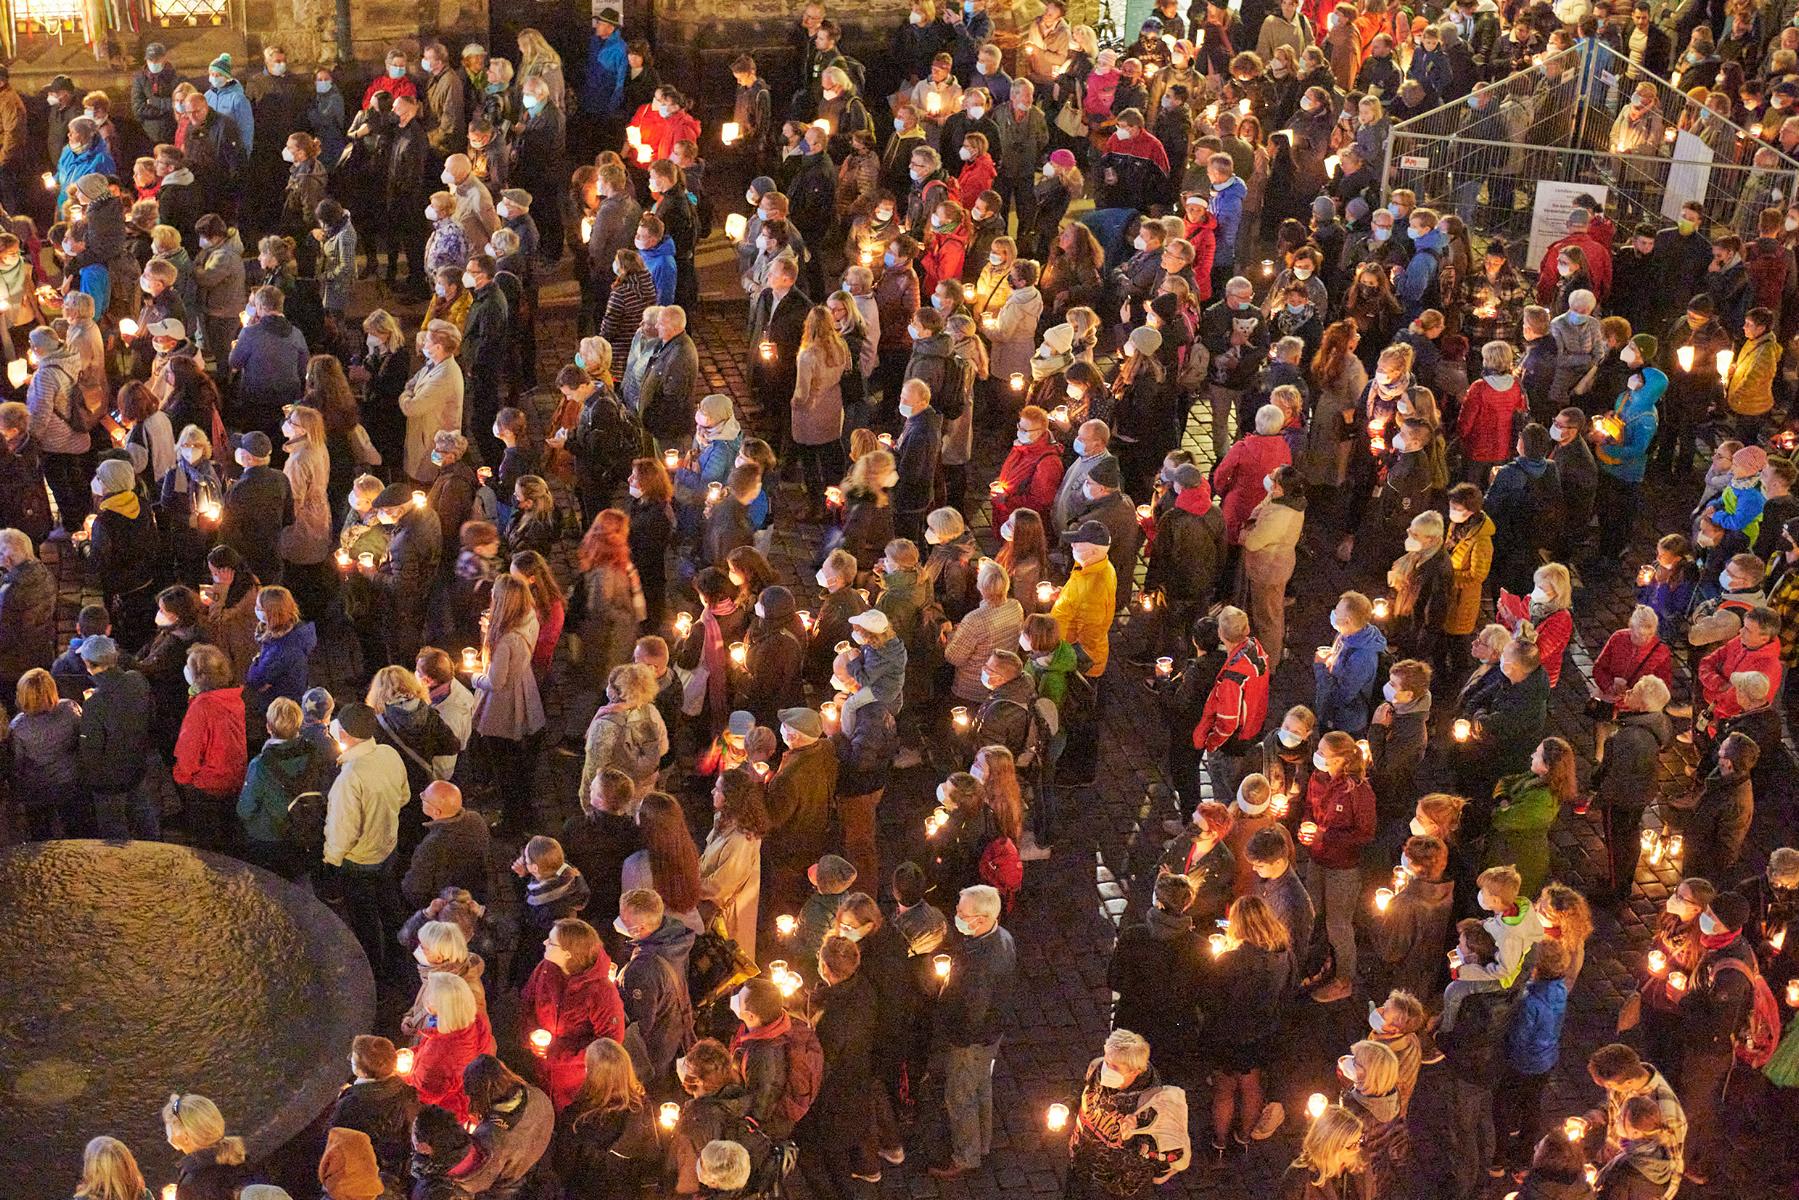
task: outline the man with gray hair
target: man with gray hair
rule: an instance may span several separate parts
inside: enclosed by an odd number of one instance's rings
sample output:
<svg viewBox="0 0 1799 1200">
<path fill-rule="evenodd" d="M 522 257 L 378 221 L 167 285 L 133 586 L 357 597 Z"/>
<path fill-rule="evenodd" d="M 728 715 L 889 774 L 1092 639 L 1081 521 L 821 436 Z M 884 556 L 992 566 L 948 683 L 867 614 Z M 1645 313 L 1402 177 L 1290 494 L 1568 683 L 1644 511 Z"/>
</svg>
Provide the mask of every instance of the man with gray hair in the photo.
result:
<svg viewBox="0 0 1799 1200">
<path fill-rule="evenodd" d="M 950 1161 L 929 1167 L 931 1176 L 944 1180 L 960 1179 L 977 1171 L 992 1145 L 992 1075 L 1001 1040 L 1002 1023 L 1016 976 L 1016 949 L 1012 935 L 999 925 L 1003 905 L 998 891 L 989 885 L 978 885 L 962 889 L 955 910 L 955 927 L 960 936 L 950 949 L 948 975 L 938 974 L 941 984 L 935 1012 L 934 1037 L 946 1056 L 945 1100 L 952 1146 Z"/>
<path fill-rule="evenodd" d="M 1071 526 L 1075 508 L 1084 502 L 1083 485 L 1096 466 L 1103 461 L 1116 462 L 1110 451 L 1111 430 L 1105 421 L 1095 418 L 1081 423 L 1072 445 L 1075 456 L 1064 472 L 1051 508 L 1050 521 L 1054 529 L 1063 529 Z"/>
<path fill-rule="evenodd" d="M 30 537 L 16 528 L 0 529 L 0 689 L 0 695 L 13 696 L 19 676 L 34 668 L 48 668 L 56 656 L 56 614 L 57 586 L 51 570 L 36 559 Z"/>
<path fill-rule="evenodd" d="M 97 635 L 84 638 L 79 653 L 93 683 L 82 703 L 77 761 L 78 779 L 92 810 L 79 821 L 66 821 L 70 835 L 118 839 L 156 839 L 161 832 L 157 801 L 143 787 L 144 768 L 150 749 L 151 687 L 141 673 L 119 666 L 119 646 L 110 636 Z M 73 816 L 71 804 L 64 812 Z"/>
<path fill-rule="evenodd" d="M 1205 389 L 1211 413 L 1211 439 L 1216 461 L 1222 461 L 1231 442 L 1229 423 L 1241 395 L 1252 384 L 1266 356 L 1270 337 L 1267 323 L 1254 301 L 1254 287 L 1248 279 L 1240 275 L 1231 277 L 1224 287 L 1224 297 L 1203 311 L 1197 337 L 1210 354 L 1210 366 Z M 1222 256 L 1223 237 L 1219 243 Z"/>
<path fill-rule="evenodd" d="M 687 331 L 688 319 L 686 311 L 680 304 L 659 307 L 655 323 L 657 342 L 651 351 L 636 397 L 638 419 L 662 449 L 675 444 L 691 433 L 695 393 L 698 383 L 699 359 L 696 345 Z"/>
</svg>

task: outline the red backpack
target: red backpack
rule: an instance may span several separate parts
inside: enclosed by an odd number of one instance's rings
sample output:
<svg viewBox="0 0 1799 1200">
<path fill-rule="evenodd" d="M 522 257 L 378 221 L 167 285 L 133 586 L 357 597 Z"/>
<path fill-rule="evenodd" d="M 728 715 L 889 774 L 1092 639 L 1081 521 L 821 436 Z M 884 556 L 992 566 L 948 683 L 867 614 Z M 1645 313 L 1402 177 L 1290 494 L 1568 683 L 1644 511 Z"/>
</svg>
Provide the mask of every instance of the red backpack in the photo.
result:
<svg viewBox="0 0 1799 1200">
<path fill-rule="evenodd" d="M 1771 1060 L 1780 1041 L 1782 1028 L 1779 1006 L 1770 988 L 1761 974 L 1736 958 L 1720 958 L 1713 965 L 1713 972 L 1727 968 L 1740 972 L 1749 980 L 1752 992 L 1752 1005 L 1743 1029 L 1733 1039 L 1736 1059 L 1758 1071 Z"/>
<path fill-rule="evenodd" d="M 1017 846 L 1009 836 L 1001 834 L 990 839 L 982 849 L 978 863 L 978 875 L 982 882 L 995 888 L 1001 895 L 1003 912 L 1009 912 L 1023 881 L 1023 865 Z"/>
<path fill-rule="evenodd" d="M 814 1028 L 798 1016 L 790 1016 L 789 1031 L 781 1038 L 786 1065 L 786 1085 L 776 1103 L 777 1110 L 786 1121 L 796 1123 L 804 1117 L 814 1103 L 821 1087 L 824 1070 L 824 1056 Z"/>
</svg>

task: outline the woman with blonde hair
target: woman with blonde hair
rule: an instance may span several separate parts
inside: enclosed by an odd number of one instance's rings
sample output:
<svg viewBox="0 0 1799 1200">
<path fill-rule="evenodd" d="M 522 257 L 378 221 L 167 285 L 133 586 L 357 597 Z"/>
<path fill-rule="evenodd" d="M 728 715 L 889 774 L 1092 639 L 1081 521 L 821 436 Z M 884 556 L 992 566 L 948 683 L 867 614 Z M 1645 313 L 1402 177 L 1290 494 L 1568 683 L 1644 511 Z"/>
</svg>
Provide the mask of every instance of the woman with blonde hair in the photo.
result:
<svg viewBox="0 0 1799 1200">
<path fill-rule="evenodd" d="M 102 1135 L 89 1140 L 84 1150 L 81 1180 L 74 1193 L 75 1200 L 150 1200 L 151 1194 L 131 1150 L 120 1140 Z"/>
<path fill-rule="evenodd" d="M 806 315 L 795 368 L 791 431 L 802 479 L 808 498 L 807 523 L 822 523 L 826 518 L 826 486 L 843 472 L 842 436 L 844 411 L 842 389 L 843 375 L 853 367 L 848 349 L 825 305 L 814 305 Z"/>
<path fill-rule="evenodd" d="M 616 1040 L 597 1037 L 584 1051 L 585 1078 L 570 1104 L 560 1113 L 552 1143 L 552 1164 L 566 1196 L 635 1196 L 660 1161 L 661 1155 L 651 1107 L 628 1054 Z"/>
<path fill-rule="evenodd" d="M 1286 1200 L 1374 1200 L 1363 1149 L 1364 1123 L 1360 1117 L 1343 1105 L 1331 1105 L 1312 1123 L 1305 1136 L 1300 1154 L 1288 1167 L 1281 1181 L 1279 1194 Z"/>
<path fill-rule="evenodd" d="M 468 986 L 478 1013 L 485 1019 L 489 1014 L 484 982 L 485 960 L 470 947 L 467 933 L 461 925 L 448 919 L 427 920 L 417 928 L 413 958 L 421 983 L 411 1008 L 401 1017 L 401 1030 L 408 1035 L 415 1034 L 425 1027 L 430 1013 L 425 1004 L 424 986 L 434 971 L 457 976 Z"/>
<path fill-rule="evenodd" d="M 655 702 L 659 686 L 650 668 L 635 662 L 615 666 L 608 676 L 604 704 L 596 711 L 586 729 L 583 765 L 577 795 L 586 796 L 594 778 L 613 766 L 631 777 L 637 797 L 643 797 L 657 783 L 661 758 L 669 749 L 669 735 Z"/>
<path fill-rule="evenodd" d="M 519 58 L 516 76 L 521 85 L 528 79 L 541 79 L 547 87 L 550 101 L 559 109 L 565 108 L 565 79 L 562 59 L 541 32 L 531 26 L 519 31 L 517 39 Z"/>
<path fill-rule="evenodd" d="M 190 694 L 174 749 L 172 776 L 180 790 L 191 834 L 203 848 L 224 853 L 236 848 L 235 806 L 247 772 L 247 719 L 244 689 L 234 685 L 230 660 L 224 652 L 210 643 L 200 642 L 189 647 L 184 671 Z"/>
<path fill-rule="evenodd" d="M 473 726 L 477 759 L 486 769 L 485 779 L 497 784 L 506 779 L 502 790 L 509 817 L 527 818 L 532 801 L 529 785 L 536 757 L 536 739 L 547 724 L 532 663 L 539 628 L 528 585 L 506 573 L 494 579 L 488 625 L 481 648 L 484 667 L 469 682 L 478 695 Z"/>
<path fill-rule="evenodd" d="M 9 724 L 14 778 L 33 780 L 33 786 L 22 792 L 30 839 L 45 840 L 58 836 L 78 836 L 86 832 L 78 818 L 82 808 L 79 799 L 77 754 L 81 714 L 74 701 L 61 698 L 55 678 L 44 668 L 31 668 L 20 677 L 15 689 L 16 713 Z"/>
<path fill-rule="evenodd" d="M 298 594 L 302 609 L 316 618 L 324 613 L 333 592 L 337 573 L 330 561 L 333 548 L 331 503 L 328 496 L 331 468 L 323 414 L 316 408 L 297 404 L 285 414 L 280 430 L 287 440 L 283 448 L 287 456 L 283 468 L 292 499 L 293 521 L 280 531 L 280 551 L 286 566 L 284 578 Z"/>
<path fill-rule="evenodd" d="M 411 794 L 416 796 L 432 783 L 450 777 L 462 748 L 461 741 L 432 704 L 426 682 L 413 669 L 391 664 L 376 671 L 366 691 L 364 703 L 376 713 L 378 726 L 376 740 L 397 750 L 406 766 Z M 407 832 L 403 817 L 400 845 L 410 850 L 417 839 Z M 430 901 L 430 896 L 407 895 L 408 900 L 421 905 Z"/>
<path fill-rule="evenodd" d="M 1216 1006 L 1209 1038 L 1220 1074 L 1212 1098 L 1213 1151 L 1223 1156 L 1233 1137 L 1238 1146 L 1272 1137 L 1286 1118 L 1281 1103 L 1266 1103 L 1264 1075 L 1273 1062 L 1286 1001 L 1298 983 L 1298 967 L 1287 928 L 1269 903 L 1258 895 L 1245 895 L 1230 903 L 1224 936 L 1230 951 L 1217 959 Z"/>
<path fill-rule="evenodd" d="M 412 375 L 411 348 L 398 320 L 387 310 L 378 308 L 363 319 L 362 326 L 366 347 L 359 364 L 349 367 L 349 381 L 361 385 L 360 410 L 367 434 L 382 463 L 396 471 L 404 461 L 407 419 L 399 406 L 399 399 Z"/>
<path fill-rule="evenodd" d="M 509 553 L 536 552 L 547 559 L 557 554 L 563 542 L 561 521 L 554 494 L 546 480 L 540 475 L 528 474 L 519 477 L 513 487 L 512 514 L 504 528 L 503 544 Z"/>
<path fill-rule="evenodd" d="M 1521 597 L 1501 588 L 1495 616 L 1515 638 L 1524 636 L 1523 629 L 1527 625 L 1535 631 L 1534 638 L 1551 691 L 1558 685 L 1566 650 L 1573 636 L 1572 599 L 1572 582 L 1570 570 L 1561 563 L 1551 562 L 1536 568 L 1533 574 L 1533 590 L 1526 596 Z"/>
<path fill-rule="evenodd" d="M 419 993 L 418 1002 L 427 1016 L 418 1024 L 412 1081 L 421 1105 L 434 1104 L 448 1109 L 460 1123 L 470 1120 L 470 1104 L 462 1082 L 465 1068 L 481 1054 L 490 1052 L 495 1044 L 486 1014 L 482 1012 L 468 983 L 457 975 L 442 971 L 429 972 Z"/>
<path fill-rule="evenodd" d="M 244 1138 L 227 1135 L 225 1119 L 215 1103 L 204 1095 L 175 1092 L 160 1111 L 166 1139 L 171 1147 L 183 1155 L 176 1165 L 176 1196 L 211 1200 L 215 1197 L 234 1197 L 250 1177 Z"/>
</svg>

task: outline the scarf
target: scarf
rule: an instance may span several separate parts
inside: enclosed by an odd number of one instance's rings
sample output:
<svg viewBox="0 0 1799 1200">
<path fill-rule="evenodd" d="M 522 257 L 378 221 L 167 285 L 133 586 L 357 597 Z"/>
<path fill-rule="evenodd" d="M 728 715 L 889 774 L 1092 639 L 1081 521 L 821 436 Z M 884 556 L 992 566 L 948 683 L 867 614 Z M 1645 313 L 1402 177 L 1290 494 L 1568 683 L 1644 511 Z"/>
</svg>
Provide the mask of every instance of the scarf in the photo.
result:
<svg viewBox="0 0 1799 1200">
<path fill-rule="evenodd" d="M 108 495 L 100 501 L 99 507 L 103 510 L 117 513 L 134 522 L 139 516 L 141 507 L 135 491 L 126 490 Z"/>
<path fill-rule="evenodd" d="M 541 881 L 533 879 L 527 886 L 527 904 L 536 907 L 551 905 L 564 898 L 577 887 L 581 880 L 580 872 L 572 866 L 565 865 L 564 869 L 555 876 Z"/>
<path fill-rule="evenodd" d="M 1707 934 L 1702 931 L 1698 932 L 1698 939 L 1703 948 L 1708 952 L 1714 952 L 1722 950 L 1734 942 L 1740 935 L 1740 931 L 1724 930 L 1716 934 Z"/>
<path fill-rule="evenodd" d="M 1603 1193 L 1610 1174 L 1630 1166 L 1651 1183 L 1663 1187 L 1665 1196 L 1671 1197 L 1678 1186 L 1679 1180 L 1675 1161 L 1670 1148 L 1653 1138 L 1639 1139 L 1624 1139 L 1620 1152 L 1600 1169 L 1597 1188 Z"/>
<path fill-rule="evenodd" d="M 1175 507 L 1185 512 L 1202 516 L 1212 508 L 1213 500 L 1209 485 L 1203 479 L 1199 485 L 1180 492 L 1175 499 Z"/>
<path fill-rule="evenodd" d="M 728 698 L 729 668 L 728 653 L 717 616 L 735 613 L 736 600 L 727 599 L 705 609 L 702 614 L 701 623 L 703 638 L 701 662 L 707 669 L 707 704 L 716 722 L 721 722 L 729 709 Z"/>
</svg>

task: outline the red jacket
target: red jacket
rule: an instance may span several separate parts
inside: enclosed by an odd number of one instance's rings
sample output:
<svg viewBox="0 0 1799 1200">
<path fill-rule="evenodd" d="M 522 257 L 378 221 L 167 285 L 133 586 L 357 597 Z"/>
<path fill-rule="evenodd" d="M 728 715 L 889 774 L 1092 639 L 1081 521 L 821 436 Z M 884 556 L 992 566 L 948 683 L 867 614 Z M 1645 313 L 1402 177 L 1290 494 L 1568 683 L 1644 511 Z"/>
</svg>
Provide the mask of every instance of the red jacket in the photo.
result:
<svg viewBox="0 0 1799 1200">
<path fill-rule="evenodd" d="M 177 783 L 213 793 L 228 793 L 234 796 L 243 788 L 247 768 L 246 719 L 241 686 L 204 691 L 190 700 L 178 734 L 173 775 Z"/>
<path fill-rule="evenodd" d="M 652 148 L 652 161 L 670 158 L 674 144 L 682 140 L 699 141 L 701 132 L 699 120 L 683 109 L 666 118 L 662 117 L 652 101 L 640 106 L 630 123 L 639 130 L 641 144 Z M 629 145 L 620 151 L 628 163 L 635 166 L 648 166 Z"/>
<path fill-rule="evenodd" d="M 1537 636 L 1537 647 L 1542 665 L 1552 690 L 1558 685 L 1567 647 L 1572 637 L 1573 625 L 1571 613 L 1564 609 L 1551 614 L 1536 626 Z M 1520 597 L 1501 588 L 1496 608 L 1496 617 L 1509 631 L 1515 634 L 1521 621 L 1529 618 L 1530 600 L 1526 597 Z"/>
<path fill-rule="evenodd" d="M 1649 675 L 1659 676 L 1665 683 L 1672 684 L 1672 655 L 1668 646 L 1658 638 L 1647 649 L 1637 646 L 1627 627 L 1612 634 L 1592 666 L 1592 682 L 1604 696 L 1619 696 L 1639 679 Z"/>
<path fill-rule="evenodd" d="M 1193 247 L 1195 256 L 1192 266 L 1193 278 L 1197 286 L 1194 296 L 1196 303 L 1203 304 L 1210 300 L 1212 293 L 1210 278 L 1215 259 L 1217 219 L 1209 211 L 1199 223 L 1184 222 L 1187 239 Z"/>
<path fill-rule="evenodd" d="M 396 98 L 403 97 L 418 99 L 417 84 L 409 74 L 397 79 L 391 78 L 384 73 L 369 83 L 362 101 L 361 108 L 366 109 L 372 105 L 377 94 L 381 92 L 388 92 Z"/>
<path fill-rule="evenodd" d="M 1233 741 L 1242 744 L 1254 744 L 1261 736 L 1268 706 L 1270 661 L 1259 642 L 1252 636 L 1229 655 L 1208 695 L 1203 714 L 1193 733 L 1193 744 L 1196 749 L 1214 751 Z"/>
<path fill-rule="evenodd" d="M 430 1028 L 421 1030 L 410 1080 L 416 1090 L 421 1105 L 437 1104 L 451 1111 L 459 1122 L 467 1122 L 470 1115 L 468 1099 L 463 1088 L 463 1072 L 467 1065 L 481 1054 L 489 1050 L 492 1036 L 487 1016 L 477 1011 L 476 1019 L 470 1026 L 454 1032 L 442 1033 Z"/>
<path fill-rule="evenodd" d="M 1730 683 L 1730 675 L 1740 672 L 1755 672 L 1763 674 L 1769 681 L 1772 695 L 1779 696 L 1782 686 L 1783 674 L 1778 637 L 1755 649 L 1746 649 L 1739 634 L 1703 657 L 1699 665 L 1698 674 L 1703 700 L 1710 706 L 1714 720 L 1721 720 L 1738 714 L 1740 710 Z"/>
<path fill-rule="evenodd" d="M 962 275 L 966 253 L 970 238 L 970 222 L 962 221 L 948 233 L 928 232 L 919 262 L 921 275 L 920 295 L 926 302 L 939 283 L 944 280 L 959 281 Z"/>
<path fill-rule="evenodd" d="M 1307 790 L 1305 819 L 1317 825 L 1318 834 L 1309 848 L 1311 859 L 1323 868 L 1350 869 L 1358 866 L 1360 851 L 1375 836 L 1376 808 L 1373 790 L 1365 780 L 1355 779 L 1346 774 L 1334 777 L 1325 771 L 1312 771 Z"/>
<path fill-rule="evenodd" d="M 997 168 L 990 154 L 984 153 L 965 164 L 957 178 L 957 192 L 959 201 L 964 208 L 972 208 L 982 193 L 992 188 L 997 175 Z"/>
<path fill-rule="evenodd" d="M 539 1077 L 556 1110 L 560 1111 L 576 1096 L 585 1077 L 584 1053 L 588 1045 L 599 1038 L 622 1042 L 626 1025 L 622 999 L 611 977 L 612 963 L 603 948 L 594 966 L 572 978 L 552 962 L 539 962 L 521 993 L 520 1033 L 528 1054 L 538 1053 L 528 1042 L 530 1033 L 538 1029 L 549 1030 L 553 1039 L 539 1062 Z"/>
<path fill-rule="evenodd" d="M 1528 414 L 1528 400 L 1515 375 L 1510 388 L 1504 391 L 1497 391 L 1482 378 L 1473 382 L 1466 391 L 1458 415 L 1457 430 L 1466 458 L 1479 463 L 1500 463 L 1512 458 L 1515 440 L 1514 419 L 1519 412 Z"/>
<path fill-rule="evenodd" d="M 1570 246 L 1579 246 L 1584 252 L 1597 299 L 1603 304 L 1609 294 L 1613 275 L 1610 242 L 1602 242 L 1590 228 L 1585 233 L 1565 235 L 1549 246 L 1541 262 L 1537 292 L 1540 305 L 1549 306 L 1553 300 L 1560 281 L 1555 262 L 1561 250 Z"/>
<path fill-rule="evenodd" d="M 1291 464 L 1292 458 L 1290 448 L 1283 436 L 1251 434 L 1234 444 L 1214 471 L 1211 481 L 1214 496 L 1222 497 L 1222 509 L 1228 544 L 1240 544 L 1242 529 L 1256 506 L 1266 497 L 1263 478 L 1278 467 Z"/>
<path fill-rule="evenodd" d="M 996 480 L 1004 486 L 1003 494 L 992 497 L 992 523 L 995 530 L 1013 513 L 1021 508 L 1035 510 L 1048 526 L 1052 507 L 1064 473 L 1064 466 L 1059 449 L 1047 431 L 1028 446 L 1014 443 L 1002 465 Z"/>
<path fill-rule="evenodd" d="M 1140 128 L 1133 138 L 1122 138 L 1115 132 L 1106 143 L 1102 153 L 1109 154 L 1113 153 L 1141 158 L 1154 163 L 1166 175 L 1172 173 L 1165 148 L 1159 139 L 1146 128 Z"/>
</svg>

